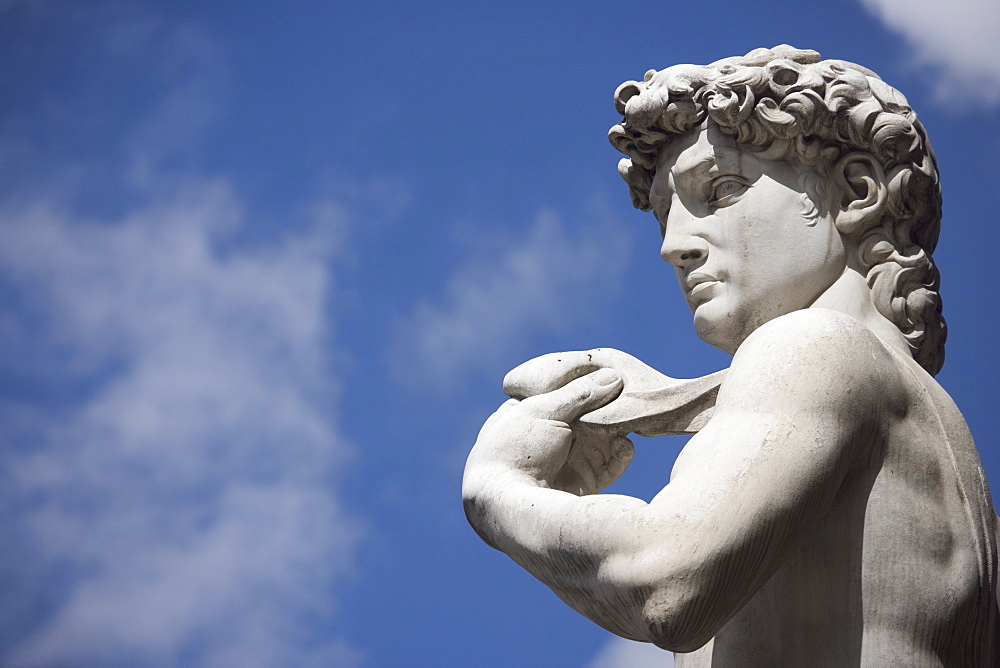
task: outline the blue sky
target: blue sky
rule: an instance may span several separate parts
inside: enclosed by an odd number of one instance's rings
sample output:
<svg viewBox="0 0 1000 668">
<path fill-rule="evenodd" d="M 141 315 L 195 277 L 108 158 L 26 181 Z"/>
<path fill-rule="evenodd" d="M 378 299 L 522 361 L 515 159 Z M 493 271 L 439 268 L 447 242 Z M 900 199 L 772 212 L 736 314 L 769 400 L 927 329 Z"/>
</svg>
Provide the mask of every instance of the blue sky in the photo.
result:
<svg viewBox="0 0 1000 668">
<path fill-rule="evenodd" d="M 950 334 L 942 381 L 969 420 L 994 488 L 1000 487 L 996 267 L 999 238 L 994 194 L 1000 181 L 1000 8 L 990 1 L 949 4 L 887 0 L 828 3 L 412 3 L 83 3 L 0 0 L 0 497 L 0 664 L 111 663 L 142 665 L 637 665 L 670 658 L 618 640 L 571 611 L 504 556 L 483 545 L 466 524 L 458 495 L 462 466 L 480 425 L 500 402 L 503 373 L 529 357 L 556 350 L 615 346 L 675 377 L 693 377 L 727 366 L 727 356 L 695 338 L 670 268 L 659 260 L 657 223 L 632 207 L 605 132 L 617 121 L 611 97 L 619 82 L 680 62 L 702 63 L 785 42 L 863 64 L 903 91 L 921 115 L 938 155 L 945 200 L 938 264 Z M 649 498 L 664 484 L 681 439 L 638 439 L 636 461 L 614 490 Z"/>
</svg>

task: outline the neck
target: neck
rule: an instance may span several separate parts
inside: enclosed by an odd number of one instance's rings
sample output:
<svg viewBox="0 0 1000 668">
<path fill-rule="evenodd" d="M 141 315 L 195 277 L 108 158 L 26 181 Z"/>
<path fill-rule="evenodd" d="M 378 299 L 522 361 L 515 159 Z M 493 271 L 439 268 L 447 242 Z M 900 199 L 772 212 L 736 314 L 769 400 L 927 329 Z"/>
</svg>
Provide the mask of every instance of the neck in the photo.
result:
<svg viewBox="0 0 1000 668">
<path fill-rule="evenodd" d="M 863 274 L 851 267 L 846 267 L 843 273 L 810 307 L 815 308 L 825 308 L 838 311 L 851 316 L 866 326 L 886 345 L 895 349 L 908 357 L 912 357 L 907 342 L 894 324 L 878 312 L 871 300 L 870 290 Z"/>
</svg>

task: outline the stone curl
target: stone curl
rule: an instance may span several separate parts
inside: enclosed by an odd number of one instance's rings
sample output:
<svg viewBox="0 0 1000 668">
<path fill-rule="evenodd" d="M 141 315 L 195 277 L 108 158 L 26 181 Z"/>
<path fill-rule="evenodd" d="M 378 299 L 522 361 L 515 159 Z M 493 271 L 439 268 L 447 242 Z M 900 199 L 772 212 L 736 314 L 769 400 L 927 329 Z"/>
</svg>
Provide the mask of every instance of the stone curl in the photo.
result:
<svg viewBox="0 0 1000 668">
<path fill-rule="evenodd" d="M 778 140 L 787 140 L 788 148 L 781 159 L 798 161 L 818 176 L 803 183 L 807 193 L 821 209 L 828 204 L 821 182 L 828 182 L 837 159 L 853 151 L 868 151 L 883 165 L 888 186 L 885 210 L 879 218 L 867 222 L 863 229 L 841 231 L 859 239 L 857 258 L 865 271 L 875 307 L 901 330 L 916 360 L 933 375 L 943 366 L 946 334 L 939 289 L 939 275 L 931 257 L 940 232 L 941 196 L 935 157 L 924 129 L 903 95 L 866 68 L 845 61 L 821 59 L 819 53 L 783 45 L 770 49 L 757 49 L 742 57 L 729 57 L 706 66 L 678 65 L 661 71 L 649 70 L 641 82 L 627 81 L 616 90 L 615 103 L 624 120 L 610 129 L 609 138 L 614 147 L 629 156 L 620 161 L 618 170 L 629 186 L 634 207 L 650 211 L 649 193 L 661 149 L 674 137 L 696 129 L 709 119 L 740 143 L 762 152 Z"/>
</svg>

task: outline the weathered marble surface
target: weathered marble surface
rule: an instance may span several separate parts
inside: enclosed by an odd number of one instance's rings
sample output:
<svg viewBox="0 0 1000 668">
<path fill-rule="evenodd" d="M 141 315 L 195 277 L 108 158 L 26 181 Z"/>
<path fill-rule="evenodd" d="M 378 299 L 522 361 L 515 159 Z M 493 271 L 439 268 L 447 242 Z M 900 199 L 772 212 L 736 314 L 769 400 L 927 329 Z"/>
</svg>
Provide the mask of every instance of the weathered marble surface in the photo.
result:
<svg viewBox="0 0 1000 668">
<path fill-rule="evenodd" d="M 468 459 L 462 491 L 468 519 L 481 537 L 535 575 L 572 607 L 612 632 L 677 652 L 678 666 L 873 665 L 994 665 L 998 663 L 996 517 L 975 446 L 959 410 L 932 376 L 942 365 L 945 331 L 933 262 L 940 218 L 938 175 L 926 134 L 903 96 L 862 67 L 784 46 L 704 66 L 679 65 L 621 85 L 615 99 L 624 120 L 609 133 L 613 144 L 628 156 L 619 167 L 638 209 L 653 210 L 663 232 L 662 257 L 674 267 L 700 337 L 735 356 L 729 369 L 697 380 L 672 380 L 624 353 L 608 349 L 541 356 L 513 370 L 503 382 L 510 399 L 486 422 Z M 630 434 L 695 433 L 678 458 L 669 481 L 652 502 L 601 493 L 632 461 Z"/>
</svg>

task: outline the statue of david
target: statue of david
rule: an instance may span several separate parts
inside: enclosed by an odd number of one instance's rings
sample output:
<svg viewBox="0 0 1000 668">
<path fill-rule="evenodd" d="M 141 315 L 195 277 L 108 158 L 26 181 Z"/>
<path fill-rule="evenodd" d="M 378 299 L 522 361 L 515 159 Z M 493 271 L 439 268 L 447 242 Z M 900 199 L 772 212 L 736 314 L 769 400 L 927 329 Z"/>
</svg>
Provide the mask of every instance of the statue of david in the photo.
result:
<svg viewBox="0 0 1000 668">
<path fill-rule="evenodd" d="M 661 257 L 673 267 L 700 338 L 734 356 L 728 370 L 686 382 L 665 376 L 625 353 L 607 349 L 546 355 L 513 370 L 504 381 L 509 400 L 487 420 L 469 457 L 462 487 L 467 518 L 484 541 L 509 555 L 581 614 L 618 635 L 674 651 L 677 666 L 991 666 L 998 665 L 996 516 L 975 443 L 958 408 L 933 377 L 942 366 L 945 329 L 932 254 L 939 232 L 941 201 L 936 161 L 924 129 L 903 95 L 864 67 L 784 45 L 701 66 L 678 65 L 621 85 L 614 96 L 622 120 L 609 132 L 612 144 L 628 156 L 618 165 L 636 207 L 653 213 L 662 233 Z M 676 460 L 669 480 L 651 502 L 600 492 L 620 476 L 633 458 L 630 434 L 694 433 Z"/>
</svg>

